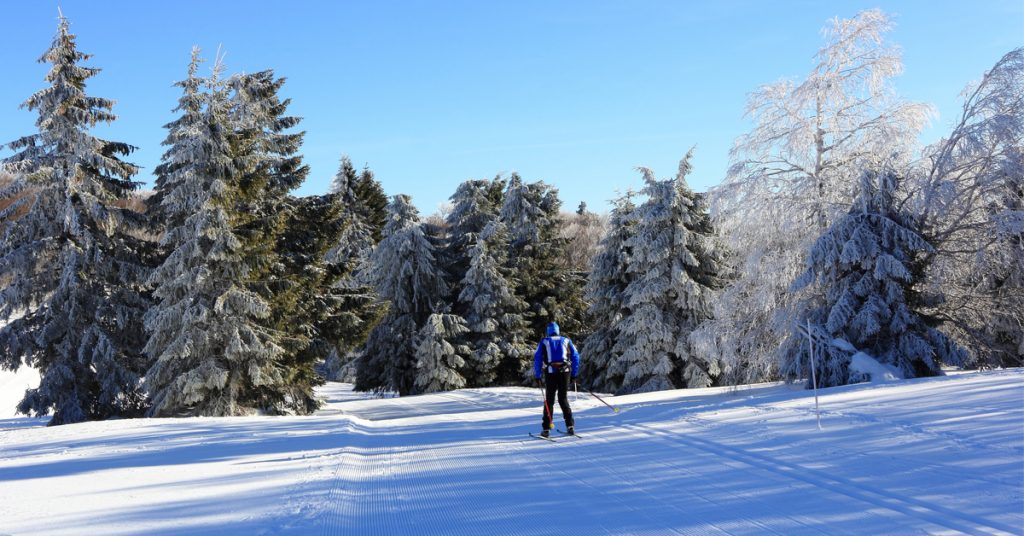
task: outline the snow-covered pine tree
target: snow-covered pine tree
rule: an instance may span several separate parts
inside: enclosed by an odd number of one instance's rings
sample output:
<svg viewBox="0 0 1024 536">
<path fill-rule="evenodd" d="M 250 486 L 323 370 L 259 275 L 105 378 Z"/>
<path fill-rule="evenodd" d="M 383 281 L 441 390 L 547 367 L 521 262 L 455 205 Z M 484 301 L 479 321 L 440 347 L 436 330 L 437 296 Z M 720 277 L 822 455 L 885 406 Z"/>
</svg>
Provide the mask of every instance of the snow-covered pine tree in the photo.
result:
<svg viewBox="0 0 1024 536">
<path fill-rule="evenodd" d="M 336 247 L 329 252 L 328 258 L 332 263 L 357 266 L 362 263 L 379 240 L 374 238 L 375 231 L 367 220 L 369 211 L 357 191 L 360 177 L 348 156 L 343 154 L 339 169 L 331 184 L 331 192 L 338 196 L 344 209 L 340 217 L 344 222 L 344 229 Z"/>
<path fill-rule="evenodd" d="M 403 396 L 415 392 L 416 360 L 416 334 L 427 318 L 444 299 L 448 292 L 448 286 L 436 260 L 434 246 L 425 234 L 416 209 L 407 195 L 401 194 L 395 196 L 388 207 L 389 217 L 383 233 L 383 238 L 369 258 L 366 273 L 380 298 L 390 303 L 389 313 L 372 331 L 357 365 L 357 389 L 394 391 Z"/>
<path fill-rule="evenodd" d="M 180 116 L 164 126 L 167 131 L 167 136 L 161 145 L 172 148 L 179 144 L 188 144 L 196 135 L 205 120 L 204 109 L 206 97 L 203 93 L 204 79 L 198 75 L 199 66 L 204 61 L 201 57 L 201 49 L 197 46 L 193 46 L 186 78 L 175 83 L 183 91 L 173 112 L 180 112 Z M 183 158 L 171 158 L 168 152 L 155 168 L 154 173 L 156 177 L 154 192 L 147 198 L 147 213 L 153 227 L 159 230 L 180 225 L 188 214 L 178 212 L 172 216 L 165 213 L 163 199 L 166 194 L 174 189 L 175 185 L 166 183 L 170 180 L 181 180 L 187 175 L 177 173 L 180 167 L 189 167 L 193 163 Z"/>
<path fill-rule="evenodd" d="M 468 331 L 464 320 L 461 316 L 445 313 L 434 313 L 428 316 L 423 326 L 419 329 L 416 339 L 416 371 L 414 387 L 416 393 L 427 393 L 452 390 L 465 387 L 466 381 L 460 372 L 465 366 L 470 349 L 460 342 Z"/>
<path fill-rule="evenodd" d="M 910 214 L 898 208 L 893 198 L 897 191 L 898 177 L 890 170 L 863 173 L 861 193 L 845 217 L 838 219 L 815 243 L 810 252 L 806 272 L 792 285 L 796 291 L 814 283 L 825 294 L 825 307 L 810 308 L 799 324 L 810 326 L 816 353 L 816 379 L 819 386 L 834 386 L 863 380 L 850 372 L 849 365 L 854 351 L 863 352 L 898 371 L 904 378 L 941 375 L 941 364 L 960 365 L 966 360 L 966 352 L 913 311 L 914 285 L 920 277 L 920 255 L 933 249 L 914 228 L 915 223 Z M 788 352 L 794 359 L 782 362 L 781 369 L 786 378 L 809 378 L 810 348 L 806 328 L 798 338 L 804 340 L 789 347 Z"/>
<path fill-rule="evenodd" d="M 247 284 L 257 291 L 274 307 L 273 289 L 264 288 L 263 282 L 274 280 L 268 274 L 276 260 L 274 253 L 279 235 L 283 233 L 288 192 L 298 187 L 305 180 L 309 170 L 298 153 L 305 132 L 290 132 L 302 119 L 286 115 L 290 99 L 281 100 L 279 92 L 286 79 L 275 77 L 272 69 L 256 73 L 231 76 L 226 82 L 230 90 L 230 140 L 233 161 L 236 169 L 235 182 L 230 185 L 236 192 L 230 215 L 235 234 L 243 244 L 242 254 L 251 267 Z"/>
<path fill-rule="evenodd" d="M 719 287 L 719 261 L 711 241 L 713 232 L 703 197 L 688 188 L 685 178 L 691 169 L 692 149 L 680 163 L 678 173 L 674 179 L 658 181 L 650 169 L 641 168 L 646 184 L 642 192 L 648 199 L 636 209 L 636 228 L 624 244 L 630 249 L 627 272 L 629 280 L 622 292 L 622 300 L 629 311 L 616 326 L 619 336 L 613 351 L 614 360 L 609 364 L 606 377 L 623 377 L 620 392 L 641 392 L 686 387 L 708 387 L 720 373 L 718 361 L 693 353 L 688 339 L 692 331 L 711 316 L 710 305 L 715 289 Z"/>
<path fill-rule="evenodd" d="M 345 304 L 344 313 L 337 317 L 340 336 L 335 336 L 334 347 L 328 355 L 323 366 L 322 374 L 329 380 L 340 381 L 353 379 L 343 377 L 354 369 L 355 350 L 365 342 L 370 331 L 381 319 L 386 308 L 379 303 L 376 295 L 359 272 L 368 266 L 367 260 L 377 243 L 381 230 L 371 225 L 372 209 L 359 192 L 361 181 L 371 181 L 372 185 L 376 184 L 368 168 L 361 175 L 357 172 L 348 156 L 343 155 L 339 169 L 331 184 L 331 191 L 342 208 L 336 223 L 343 227 L 336 244 L 327 253 L 328 268 L 333 272 L 341 274 L 330 293 L 341 298 Z"/>
<path fill-rule="evenodd" d="M 608 371 L 609 364 L 616 360 L 615 346 L 620 337 L 619 325 L 630 312 L 625 303 L 625 291 L 632 277 L 628 270 L 631 248 L 628 244 L 635 231 L 636 223 L 636 207 L 632 201 L 633 193 L 629 192 L 615 200 L 610 216 L 608 232 L 600 242 L 599 252 L 595 255 L 587 283 L 585 299 L 590 304 L 589 313 L 594 329 L 581 348 L 582 355 L 587 356 L 583 383 L 589 388 L 613 393 L 622 385 L 623 375 L 609 376 Z"/>
<path fill-rule="evenodd" d="M 470 250 L 474 247 L 486 226 L 497 219 L 501 208 L 505 182 L 499 176 L 492 180 L 468 180 L 458 186 L 455 193 L 449 198 L 452 205 L 451 212 L 446 216 L 447 233 L 450 237 L 446 254 L 450 264 L 445 268 L 459 279 L 468 271 L 471 255 Z"/>
<path fill-rule="evenodd" d="M 470 268 L 476 245 L 484 229 L 498 218 L 504 193 L 505 181 L 498 176 L 491 180 L 467 180 L 460 184 L 449 200 L 450 209 L 444 216 L 444 247 L 439 253 L 438 258 L 452 282 L 452 297 L 456 299 L 451 305 L 451 312 L 464 318 L 470 314 L 468 302 L 460 301 L 458 297 L 464 289 L 463 283 Z M 482 380 L 486 386 L 493 380 L 492 367 L 486 366 L 477 373 L 470 370 L 466 371 L 467 381 L 472 385 L 480 386 Z M 475 348 L 479 334 L 472 329 L 465 333 L 462 343 Z M 470 360 L 468 364 L 473 368 L 475 361 Z M 498 360 L 496 353 L 490 358 Z"/>
<path fill-rule="evenodd" d="M 584 341 L 590 327 L 585 320 L 586 305 L 583 301 L 583 288 L 588 261 L 571 252 L 567 240 L 558 232 L 562 221 L 560 213 L 561 204 L 557 189 L 542 182 L 524 183 L 516 173 L 510 179 L 499 218 L 509 231 L 508 269 L 515 275 L 517 296 L 527 303 L 529 330 L 521 336 L 525 340 L 534 340 L 543 335 L 548 322 L 557 321 L 562 328 L 562 332 L 577 341 Z M 529 363 L 525 362 L 522 369 L 500 368 L 498 381 L 502 384 L 520 382 L 532 374 Z"/>
<path fill-rule="evenodd" d="M 302 119 L 286 114 L 291 99 L 282 99 L 280 95 L 285 79 L 276 77 L 271 69 L 255 73 L 233 76 L 228 84 L 232 87 L 232 148 L 241 173 L 236 188 L 238 192 L 231 216 L 233 231 L 243 244 L 242 254 L 251 269 L 243 283 L 266 300 L 271 310 L 266 324 L 284 351 L 279 361 L 283 374 L 281 384 L 264 384 L 256 388 L 254 405 L 267 411 L 307 413 L 315 409 L 314 387 L 321 381 L 314 368 L 326 355 L 326 341 L 313 345 L 319 339 L 316 318 L 321 313 L 331 314 L 329 310 L 316 311 L 310 308 L 317 298 L 329 296 L 330 289 L 319 287 L 327 282 L 325 269 L 326 253 L 339 239 L 336 229 L 324 219 L 332 209 L 330 199 L 297 199 L 287 194 L 304 182 L 309 170 L 298 153 L 305 133 L 292 131 Z"/>
<path fill-rule="evenodd" d="M 207 92 L 198 95 L 190 82 L 181 84 L 186 91 L 178 106 L 188 118 L 190 102 L 199 97 L 205 105 L 196 123 L 184 119 L 169 124 L 168 149 L 163 157 L 164 171 L 161 209 L 169 224 L 161 242 L 169 254 L 148 279 L 159 302 L 145 316 L 149 338 L 145 349 L 155 362 L 146 374 L 146 386 L 151 399 L 150 416 L 199 415 L 217 416 L 247 414 L 262 409 L 255 403 L 264 399 L 258 392 L 260 386 L 281 385 L 284 377 L 278 363 L 283 351 L 265 325 L 271 309 L 262 297 L 243 286 L 252 268 L 243 256 L 243 244 L 234 233 L 231 219 L 243 170 L 239 170 L 234 159 L 232 115 L 228 88 L 221 76 L 224 68 L 218 59 L 211 77 L 203 81 Z M 194 78 L 196 59 L 195 52 L 189 78 Z"/>
<path fill-rule="evenodd" d="M 718 351 L 717 358 L 733 371 L 730 377 L 764 380 L 744 371 L 775 372 L 784 340 L 793 333 L 793 322 L 800 317 L 787 287 L 803 270 L 806 252 L 817 237 L 850 206 L 856 194 L 859 172 L 874 161 L 895 156 L 905 161 L 912 157 L 915 141 L 931 114 L 930 106 L 902 101 L 893 89 L 891 80 L 903 71 L 899 50 L 884 38 L 893 25 L 890 18 L 876 8 L 859 13 L 851 19 L 833 19 L 824 31 L 826 41 L 815 57 L 816 66 L 803 81 L 785 80 L 763 86 L 750 94 L 746 112 L 756 125 L 750 132 L 738 138 L 731 152 L 732 165 L 725 180 L 709 192 L 716 225 L 734 255 L 735 278 L 716 306 L 713 331 L 718 341 L 706 349 Z"/>
<path fill-rule="evenodd" d="M 7 144 L 16 153 L 3 162 L 16 176 L 0 197 L 14 200 L 0 214 L 4 222 L 15 213 L 23 216 L 5 226 L 0 248 L 0 281 L 6 282 L 0 294 L 0 315 L 11 321 L 0 329 L 0 354 L 6 367 L 15 368 L 23 362 L 40 370 L 40 387 L 27 391 L 18 411 L 41 416 L 52 412 L 51 425 L 138 414 L 145 405 L 140 376 L 147 364 L 141 350 L 144 339 L 140 317 L 149 304 L 141 286 L 151 248 L 145 237 L 143 216 L 119 207 L 138 184 L 131 180 L 139 168 L 120 159 L 135 150 L 131 145 L 96 138 L 88 130 L 97 124 L 113 122 L 113 101 L 85 94 L 86 82 L 101 70 L 79 64 L 92 56 L 78 51 L 68 20 L 61 15 L 52 44 L 39 60 L 52 66 L 45 79 L 50 85 L 28 98 L 22 106 L 38 113 L 37 132 Z"/>
<path fill-rule="evenodd" d="M 383 239 L 384 228 L 388 220 L 388 209 L 389 201 L 380 182 L 376 179 L 374 174 L 368 166 L 364 166 L 355 185 L 356 196 L 360 200 L 359 207 L 364 220 L 369 223 L 375 245 Z"/>
<path fill-rule="evenodd" d="M 550 225 L 547 216 L 549 211 L 540 205 L 545 201 L 554 201 L 550 198 L 546 199 L 542 196 L 546 193 L 551 193 L 551 189 L 542 183 L 537 183 L 534 187 L 524 182 L 518 174 L 513 173 L 508 182 L 507 189 L 503 198 L 503 203 L 500 213 L 500 218 L 509 230 L 511 246 L 520 250 L 532 250 L 540 240 L 540 227 Z"/>
<path fill-rule="evenodd" d="M 526 304 L 514 294 L 514 284 L 504 274 L 508 247 L 508 237 L 503 224 L 496 220 L 488 224 L 479 235 L 475 244 L 470 250 L 469 267 L 460 284 L 461 291 L 458 297 L 458 304 L 469 329 L 468 339 L 472 349 L 464 374 L 469 386 L 480 387 L 495 385 L 499 368 L 505 362 L 504 369 L 518 370 L 531 359 L 533 349 L 524 337 L 528 328 L 524 316 Z"/>
<path fill-rule="evenodd" d="M 282 358 L 285 374 L 283 407 L 287 410 L 299 414 L 307 414 L 317 409 L 319 403 L 312 390 L 324 380 L 314 367 L 334 355 L 343 354 L 365 341 L 370 330 L 379 319 L 383 308 L 369 288 L 340 284 L 350 278 L 353 263 L 333 263 L 327 261 L 327 252 L 337 245 L 350 221 L 343 216 L 348 209 L 338 194 L 288 199 L 285 209 L 287 219 L 275 250 L 278 260 L 273 271 L 274 276 L 290 284 L 276 289 L 275 296 L 282 313 L 275 328 L 282 332 L 302 334 L 308 342 Z"/>
</svg>

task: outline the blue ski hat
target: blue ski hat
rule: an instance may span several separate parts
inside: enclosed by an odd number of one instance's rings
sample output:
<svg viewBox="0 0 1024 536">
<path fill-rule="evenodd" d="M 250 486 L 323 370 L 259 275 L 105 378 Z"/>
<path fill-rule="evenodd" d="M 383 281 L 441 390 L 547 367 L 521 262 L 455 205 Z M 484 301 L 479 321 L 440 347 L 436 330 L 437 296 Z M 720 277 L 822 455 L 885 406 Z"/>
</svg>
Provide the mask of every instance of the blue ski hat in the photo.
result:
<svg viewBox="0 0 1024 536">
<path fill-rule="evenodd" d="M 550 336 L 555 335 L 559 335 L 559 325 L 555 322 L 550 322 L 547 326 L 547 335 Z"/>
</svg>

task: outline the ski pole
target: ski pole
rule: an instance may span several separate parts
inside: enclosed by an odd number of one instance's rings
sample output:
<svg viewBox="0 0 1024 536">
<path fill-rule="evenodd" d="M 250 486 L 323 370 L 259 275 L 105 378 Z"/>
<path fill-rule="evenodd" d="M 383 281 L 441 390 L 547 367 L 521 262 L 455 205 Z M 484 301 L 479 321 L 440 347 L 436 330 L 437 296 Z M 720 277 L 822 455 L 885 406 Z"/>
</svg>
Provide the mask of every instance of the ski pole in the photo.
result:
<svg viewBox="0 0 1024 536">
<path fill-rule="evenodd" d="M 607 402 L 597 395 L 592 391 L 588 389 L 589 394 L 613 410 L 613 412 L 617 413 L 619 412 L 619 408 L 618 408 L 607 403 Z"/>
</svg>

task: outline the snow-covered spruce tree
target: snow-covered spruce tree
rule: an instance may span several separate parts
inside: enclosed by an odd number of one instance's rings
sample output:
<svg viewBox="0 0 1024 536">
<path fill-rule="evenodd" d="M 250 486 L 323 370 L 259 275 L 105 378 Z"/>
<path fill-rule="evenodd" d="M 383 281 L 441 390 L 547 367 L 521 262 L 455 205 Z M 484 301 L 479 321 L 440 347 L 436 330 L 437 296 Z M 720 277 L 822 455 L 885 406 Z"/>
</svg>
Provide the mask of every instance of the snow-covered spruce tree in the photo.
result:
<svg viewBox="0 0 1024 536">
<path fill-rule="evenodd" d="M 468 180 L 458 186 L 455 193 L 449 198 L 452 205 L 451 211 L 446 218 L 447 233 L 449 237 L 446 255 L 448 272 L 460 278 L 469 268 L 471 254 L 470 250 L 474 247 L 483 231 L 490 223 L 498 218 L 504 193 L 505 183 L 499 176 L 492 180 Z"/>
<path fill-rule="evenodd" d="M 234 232 L 243 245 L 243 254 L 251 267 L 248 284 L 273 304 L 274 289 L 263 287 L 263 282 L 275 280 L 269 273 L 277 259 L 273 253 L 279 236 L 284 232 L 288 192 L 301 185 L 310 171 L 298 153 L 305 132 L 290 132 L 302 119 L 286 115 L 290 99 L 281 100 L 278 94 L 286 79 L 275 77 L 272 69 L 255 73 L 231 76 L 226 82 L 231 91 L 229 116 L 231 155 L 236 171 L 232 185 L 236 193 L 230 214 Z"/>
<path fill-rule="evenodd" d="M 139 414 L 144 406 L 140 377 L 147 364 L 141 350 L 144 340 L 140 319 L 149 303 L 141 288 L 151 247 L 145 238 L 143 215 L 124 209 L 126 197 L 138 186 L 131 180 L 139 168 L 120 159 L 134 151 L 132 145 L 95 138 L 88 130 L 97 124 L 113 122 L 113 101 L 85 94 L 86 82 L 101 70 L 80 65 L 91 56 L 78 51 L 68 20 L 61 15 L 52 44 L 39 60 L 52 66 L 45 79 L 50 85 L 28 98 L 22 106 L 38 113 L 37 132 L 7 144 L 15 153 L 3 162 L 16 176 L 0 197 L 13 200 L 0 214 L 0 221 L 21 213 L 21 218 L 4 226 L 0 249 L 0 315 L 11 321 L 0 329 L 0 353 L 4 367 L 15 368 L 23 362 L 40 370 L 40 387 L 27 391 L 18 411 L 41 416 L 52 412 L 51 425 Z"/>
<path fill-rule="evenodd" d="M 161 145 L 172 148 L 179 144 L 185 145 L 195 138 L 198 130 L 204 125 L 206 96 L 203 92 L 205 79 L 197 74 L 202 61 L 201 50 L 198 46 L 193 46 L 186 78 L 175 83 L 182 91 L 177 107 L 173 111 L 181 115 L 163 127 L 167 130 L 167 136 Z M 163 197 L 175 187 L 166 181 L 182 180 L 185 175 L 178 173 L 179 168 L 191 166 L 192 162 L 183 158 L 171 158 L 168 152 L 155 168 L 154 173 L 156 177 L 154 190 L 147 200 L 147 213 L 154 228 L 160 230 L 181 224 L 187 215 L 179 212 L 172 216 L 164 212 Z"/>
<path fill-rule="evenodd" d="M 926 311 L 942 321 L 944 329 L 975 352 L 978 365 L 984 366 L 1021 366 L 1024 362 L 1024 267 L 1022 194 L 1024 178 L 1024 49 L 1018 48 L 1006 54 L 977 83 L 965 88 L 963 108 L 958 122 L 947 137 L 926 150 L 917 190 L 922 192 L 916 199 L 921 231 L 936 248 L 926 256 L 928 287 L 944 298 Z"/>
<path fill-rule="evenodd" d="M 380 318 L 383 310 L 374 293 L 367 288 L 341 283 L 350 279 L 353 263 L 335 263 L 327 261 L 327 252 L 336 246 L 350 220 L 344 217 L 347 208 L 338 194 L 289 199 L 285 206 L 286 222 L 275 252 L 278 259 L 272 274 L 290 284 L 278 286 L 274 299 L 283 306 L 277 310 L 284 312 L 276 329 L 283 332 L 300 334 L 309 342 L 296 349 L 294 356 L 285 356 L 284 408 L 299 414 L 309 414 L 319 406 L 312 389 L 323 382 L 323 376 L 313 367 L 334 355 L 343 355 L 365 341 L 370 330 Z"/>
<path fill-rule="evenodd" d="M 358 206 L 361 214 L 370 227 L 375 245 L 383 239 L 383 232 L 388 220 L 388 210 L 389 200 L 380 182 L 376 179 L 374 174 L 368 166 L 364 166 L 355 185 L 355 193 L 359 201 Z"/>
<path fill-rule="evenodd" d="M 371 223 L 373 210 L 359 192 L 361 181 L 370 181 L 371 186 L 377 184 L 368 168 L 360 176 L 347 156 L 343 156 L 339 169 L 330 188 L 342 208 L 336 223 L 342 226 L 341 234 L 336 243 L 328 252 L 326 257 L 330 271 L 342 274 L 337 280 L 330 292 L 345 301 L 344 312 L 338 319 L 344 322 L 343 335 L 335 340 L 333 349 L 327 355 L 320 373 L 327 379 L 337 381 L 351 381 L 356 357 L 355 352 L 365 342 L 370 331 L 380 320 L 386 309 L 380 304 L 374 291 L 366 282 L 367 278 L 359 272 L 368 266 L 367 260 L 380 238 L 380 230 Z"/>
<path fill-rule="evenodd" d="M 711 240 L 713 233 L 703 197 L 688 188 L 684 179 L 690 171 L 692 150 L 680 163 L 678 174 L 674 179 L 658 181 L 651 170 L 642 168 L 646 185 L 642 192 L 648 199 L 636 209 L 636 227 L 625 243 L 629 250 L 627 273 L 629 280 L 622 292 L 622 301 L 629 311 L 615 326 L 619 335 L 612 353 L 615 359 L 608 366 L 606 378 L 623 377 L 619 392 L 639 392 L 688 387 L 708 387 L 720 373 L 719 364 L 713 357 L 694 354 L 688 339 L 692 331 L 711 314 L 710 304 L 719 282 L 719 261 Z"/>
<path fill-rule="evenodd" d="M 183 119 L 169 124 L 168 149 L 163 157 L 164 171 L 161 210 L 169 220 L 162 242 L 169 254 L 148 280 L 159 303 L 146 314 L 146 326 L 149 337 L 145 350 L 155 362 L 146 374 L 146 385 L 151 399 L 150 416 L 201 415 L 217 416 L 246 414 L 262 409 L 256 403 L 265 399 L 258 391 L 259 387 L 281 385 L 284 376 L 278 363 L 283 351 L 265 324 L 272 310 L 261 296 L 243 286 L 253 267 L 245 261 L 243 245 L 233 231 L 231 216 L 235 208 L 241 174 L 234 159 L 232 114 L 228 88 L 221 76 L 223 67 L 218 60 L 213 76 L 203 81 L 207 91 L 198 95 L 204 106 L 196 124 L 189 120 L 189 103 L 198 96 L 189 83 L 183 83 L 185 94 L 180 102 Z M 189 78 L 194 78 L 196 58 L 194 54 Z"/>
<path fill-rule="evenodd" d="M 356 267 L 363 262 L 380 238 L 374 238 L 375 230 L 368 220 L 370 209 L 364 203 L 357 190 L 360 177 L 348 156 L 343 154 L 339 169 L 331 184 L 331 192 L 338 196 L 344 209 L 340 217 L 344 222 L 344 231 L 337 244 L 329 253 L 328 257 L 331 262 L 339 264 L 351 264 Z M 349 278 L 348 283 L 356 283 Z"/>
<path fill-rule="evenodd" d="M 469 267 L 460 284 L 461 291 L 458 297 L 458 305 L 469 329 L 467 338 L 472 349 L 464 374 L 469 386 L 480 387 L 495 385 L 499 366 L 502 362 L 519 363 L 532 357 L 533 346 L 523 337 L 528 329 L 524 315 L 527 305 L 514 294 L 514 284 L 507 277 L 505 268 L 508 245 L 508 237 L 503 224 L 498 221 L 492 221 L 482 230 L 470 252 Z"/>
<path fill-rule="evenodd" d="M 450 312 L 465 318 L 470 314 L 469 302 L 458 300 L 458 296 L 463 292 L 465 278 L 473 261 L 474 249 L 486 227 L 497 219 L 501 207 L 505 184 L 503 179 L 497 177 L 492 180 L 468 180 L 461 183 L 449 200 L 450 209 L 444 216 L 444 246 L 437 256 L 452 283 L 451 295 L 456 299 Z M 478 386 L 489 385 L 493 380 L 493 365 L 479 365 L 474 359 L 467 363 L 478 372 L 466 371 L 467 381 L 472 385 Z M 481 336 L 474 329 L 464 334 L 462 343 L 475 348 Z M 497 359 L 497 354 L 491 355 L 489 359 Z"/>
<path fill-rule="evenodd" d="M 407 195 L 395 195 L 388 208 L 389 218 L 383 233 L 383 238 L 369 258 L 366 273 L 380 298 L 387 301 L 390 306 L 388 314 L 371 332 L 357 366 L 356 389 L 394 391 L 404 396 L 415 392 L 416 363 L 416 334 L 427 318 L 444 299 L 449 289 L 435 257 L 435 247 L 425 234 L 416 209 Z"/>
<path fill-rule="evenodd" d="M 595 329 L 582 345 L 581 352 L 587 357 L 585 369 L 587 373 L 583 378 L 584 385 L 591 389 L 613 392 L 622 385 L 623 375 L 608 376 L 608 365 L 617 359 L 615 352 L 616 341 L 620 340 L 619 324 L 631 313 L 625 302 L 625 291 L 632 278 L 628 271 L 631 248 L 628 244 L 635 232 L 636 222 L 636 207 L 632 201 L 633 193 L 628 192 L 615 200 L 610 216 L 608 233 L 601 240 L 598 253 L 594 257 L 586 288 L 585 300 L 590 304 L 588 312 Z"/>
<path fill-rule="evenodd" d="M 803 270 L 806 252 L 817 237 L 850 206 L 857 192 L 857 182 L 860 171 L 882 160 L 908 161 L 919 133 L 932 113 L 928 106 L 899 100 L 890 80 L 903 71 L 898 49 L 888 44 L 883 35 L 893 27 L 889 17 L 878 10 L 867 10 L 850 19 L 834 19 L 825 30 L 826 42 L 814 57 L 817 63 L 806 79 L 794 83 L 788 80 L 762 86 L 750 96 L 746 111 L 755 123 L 753 130 L 737 139 L 731 154 L 732 164 L 724 182 L 709 193 L 716 226 L 734 255 L 735 279 L 716 306 L 712 329 L 719 341 L 707 348 L 716 350 L 723 365 L 733 370 L 731 377 L 759 380 L 756 375 L 748 376 L 743 370 L 773 373 L 785 338 L 794 333 L 793 322 L 799 316 L 787 287 Z"/>
<path fill-rule="evenodd" d="M 810 325 L 816 353 L 816 379 L 819 386 L 834 386 L 863 380 L 849 370 L 852 353 L 846 344 L 832 344 L 837 339 L 899 371 L 903 378 L 941 375 L 941 364 L 962 365 L 967 354 L 957 345 L 915 313 L 912 307 L 915 279 L 920 278 L 920 255 L 933 249 L 914 228 L 915 222 L 911 215 L 898 207 L 894 200 L 898 179 L 894 172 L 887 170 L 880 173 L 863 173 L 861 193 L 845 217 L 838 219 L 815 243 L 810 252 L 805 274 L 793 284 L 794 291 L 815 284 L 825 296 L 825 307 L 807 309 L 806 317 L 799 319 L 802 326 Z M 782 372 L 787 379 L 807 378 L 810 387 L 808 334 L 805 328 L 793 338 L 803 339 L 803 344 L 795 344 L 787 348 L 794 358 L 783 363 Z"/>
<path fill-rule="evenodd" d="M 326 253 L 340 238 L 335 227 L 326 223 L 324 210 L 330 211 L 330 199 L 295 199 L 287 193 L 302 184 L 309 172 L 299 152 L 304 133 L 291 130 L 302 120 L 286 113 L 291 100 L 279 97 L 285 79 L 276 77 L 271 69 L 260 72 L 232 77 L 232 147 L 235 161 L 242 172 L 237 183 L 238 192 L 231 216 L 233 231 L 242 243 L 243 256 L 251 269 L 243 283 L 266 300 L 270 308 L 267 325 L 284 351 L 279 360 L 283 375 L 281 383 L 259 385 L 254 405 L 266 411 L 307 413 L 315 409 L 314 387 L 322 381 L 314 368 L 327 354 L 328 343 L 318 336 L 317 318 L 320 313 L 332 315 L 330 303 L 319 302 L 325 309 L 318 311 L 311 308 L 318 298 L 330 296 L 330 289 L 320 286 L 328 283 L 325 271 Z M 308 225 L 318 225 L 316 230 L 307 229 Z"/>
<path fill-rule="evenodd" d="M 546 323 L 556 320 L 562 328 L 562 332 L 579 341 L 585 340 L 590 326 L 585 320 L 586 306 L 582 299 L 587 261 L 572 253 L 567 240 L 559 234 L 561 204 L 557 189 L 542 182 L 526 183 L 514 173 L 510 179 L 500 214 L 500 220 L 507 228 L 509 236 L 508 270 L 515 275 L 516 293 L 529 307 L 526 317 L 530 329 L 521 337 L 525 340 L 536 340 L 545 333 Z M 520 383 L 531 371 L 530 357 L 519 361 L 508 360 L 499 367 L 498 382 L 502 384 Z M 567 266 L 565 258 L 572 259 Z"/>
<path fill-rule="evenodd" d="M 464 368 L 470 349 L 459 342 L 468 331 L 464 320 L 461 316 L 445 313 L 434 313 L 428 316 L 423 326 L 419 329 L 416 339 L 416 373 L 414 385 L 416 393 L 428 393 L 458 389 L 466 386 L 466 380 L 459 372 Z"/>
</svg>

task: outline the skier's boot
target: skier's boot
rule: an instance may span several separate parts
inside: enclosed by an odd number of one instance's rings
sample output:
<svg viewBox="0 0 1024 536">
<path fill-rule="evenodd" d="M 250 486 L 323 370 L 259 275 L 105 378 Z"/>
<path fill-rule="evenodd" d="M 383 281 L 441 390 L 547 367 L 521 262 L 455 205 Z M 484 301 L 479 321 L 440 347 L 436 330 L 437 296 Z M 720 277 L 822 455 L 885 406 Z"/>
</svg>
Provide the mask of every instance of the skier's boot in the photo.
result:
<svg viewBox="0 0 1024 536">
<path fill-rule="evenodd" d="M 567 434 L 571 436 L 576 434 L 575 433 L 574 430 L 574 426 L 571 425 L 567 427 Z"/>
<path fill-rule="evenodd" d="M 545 429 L 540 434 L 540 436 L 544 438 L 548 438 L 550 433 L 549 430 Z"/>
</svg>

